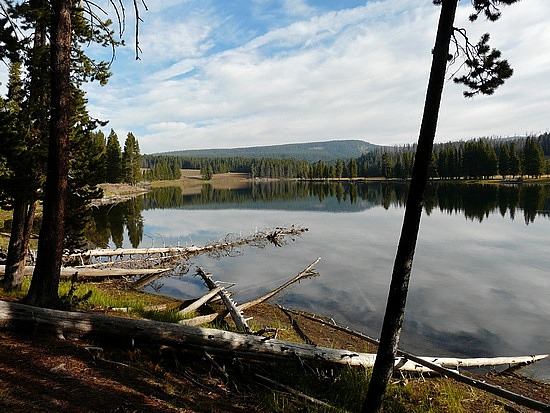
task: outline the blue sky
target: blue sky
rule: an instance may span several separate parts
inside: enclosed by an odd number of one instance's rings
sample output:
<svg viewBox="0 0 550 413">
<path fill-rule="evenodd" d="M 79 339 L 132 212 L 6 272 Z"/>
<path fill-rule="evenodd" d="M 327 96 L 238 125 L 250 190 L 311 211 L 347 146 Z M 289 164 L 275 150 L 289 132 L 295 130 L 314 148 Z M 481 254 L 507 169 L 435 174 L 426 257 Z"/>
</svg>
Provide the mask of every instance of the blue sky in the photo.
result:
<svg viewBox="0 0 550 413">
<path fill-rule="evenodd" d="M 124 36 L 127 46 L 118 49 L 110 82 L 104 87 L 88 86 L 89 109 L 94 116 L 110 121 L 105 130 L 114 129 L 122 142 L 130 130 L 138 138 L 143 154 L 184 149 L 241 147 L 338 139 L 360 139 L 383 145 L 414 143 L 417 139 L 439 10 L 430 0 L 415 1 L 405 0 L 354 1 L 259 0 L 241 1 L 149 0 L 140 28 L 141 60 L 134 60 L 132 8 L 127 7 L 128 19 Z M 550 0 L 525 0 L 504 9 L 502 18 L 494 24 L 481 20 L 473 24 L 466 19 L 472 9 L 469 1 L 462 0 L 454 26 L 466 27 L 472 39 L 476 40 L 485 32 L 491 32 L 491 45 L 500 49 L 515 70 L 514 76 L 492 96 L 463 99 L 461 86 L 446 82 L 436 141 L 441 142 L 485 136 L 506 136 L 545 132 L 550 129 L 550 32 L 547 21 L 550 16 Z"/>
</svg>

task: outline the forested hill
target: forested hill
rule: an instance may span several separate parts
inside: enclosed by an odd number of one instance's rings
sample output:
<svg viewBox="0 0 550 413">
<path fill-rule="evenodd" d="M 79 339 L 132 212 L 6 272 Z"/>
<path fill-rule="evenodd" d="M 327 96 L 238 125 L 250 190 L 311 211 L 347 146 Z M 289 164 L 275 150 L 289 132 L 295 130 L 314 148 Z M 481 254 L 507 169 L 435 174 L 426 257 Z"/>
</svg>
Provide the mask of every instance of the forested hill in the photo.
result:
<svg viewBox="0 0 550 413">
<path fill-rule="evenodd" d="M 253 147 L 226 149 L 187 150 L 158 153 L 151 155 L 160 155 L 207 158 L 223 158 L 230 157 L 284 159 L 294 158 L 312 162 L 321 160 L 326 161 L 334 161 L 338 159 L 344 159 L 357 158 L 373 149 L 382 147 L 365 141 L 357 140 L 332 140 L 334 141 L 289 144 Z"/>
</svg>

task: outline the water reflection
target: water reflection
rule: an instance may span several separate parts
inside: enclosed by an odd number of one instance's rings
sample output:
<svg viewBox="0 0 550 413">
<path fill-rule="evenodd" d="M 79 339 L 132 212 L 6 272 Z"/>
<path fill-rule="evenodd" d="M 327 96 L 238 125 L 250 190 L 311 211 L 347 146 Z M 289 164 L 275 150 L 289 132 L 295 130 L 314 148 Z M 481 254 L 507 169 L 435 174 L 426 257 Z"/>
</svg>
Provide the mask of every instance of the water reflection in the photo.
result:
<svg viewBox="0 0 550 413">
<path fill-rule="evenodd" d="M 162 209 L 199 208 L 203 209 L 222 208 L 238 208 L 323 211 L 330 212 L 350 212 L 361 211 L 374 206 L 383 206 L 385 209 L 404 206 L 409 185 L 383 182 L 371 183 L 323 183 L 275 181 L 251 184 L 248 188 L 234 190 L 228 189 L 215 189 L 208 185 L 203 186 L 200 194 L 183 195 L 180 188 L 164 188 L 155 190 L 144 196 L 142 204 L 143 209 Z M 509 215 L 511 219 L 515 218 L 517 209 L 522 210 L 526 224 L 532 223 L 538 214 L 547 215 L 550 211 L 550 194 L 547 186 L 533 185 L 464 185 L 445 183 L 433 183 L 426 188 L 425 209 L 428 214 L 435 208 L 451 213 L 463 213 L 466 218 L 481 222 L 498 208 L 502 216 Z"/>
<path fill-rule="evenodd" d="M 94 223 L 88 233 L 88 238 L 91 242 L 100 247 L 107 247 L 111 240 L 116 248 L 122 248 L 124 239 L 124 229 L 126 228 L 127 232 L 127 236 L 133 248 L 137 248 L 143 239 L 143 219 L 142 215 L 143 205 L 143 200 L 139 198 L 135 198 L 126 202 L 113 205 L 109 205 L 98 207 L 93 209 L 93 213 Z"/>
<path fill-rule="evenodd" d="M 203 185 L 200 192 L 196 194 L 183 194 L 181 188 L 173 187 L 156 189 L 145 195 L 122 204 L 97 208 L 94 212 L 95 225 L 89 236 L 96 245 L 105 246 L 111 241 L 117 247 L 122 247 L 124 226 L 132 246 L 136 247 L 143 241 L 143 219 L 140 213 L 144 210 L 168 209 L 261 209 L 295 211 L 354 212 L 364 211 L 375 206 L 381 206 L 386 209 L 404 206 L 409 185 L 383 182 L 371 183 L 322 183 L 281 181 L 251 183 L 247 188 L 233 189 L 216 189 L 209 185 Z M 547 216 L 550 212 L 550 195 L 548 186 L 532 185 L 479 185 L 475 184 L 463 185 L 447 183 L 432 183 L 427 187 L 424 205 L 425 211 L 429 216 L 435 208 L 450 214 L 462 214 L 469 220 L 481 222 L 497 210 L 503 217 L 507 216 L 514 221 L 518 210 L 522 213 L 525 224 L 534 223 L 536 216 Z"/>
<path fill-rule="evenodd" d="M 203 267 L 223 281 L 236 282 L 236 301 L 242 302 L 256 297 L 275 287 L 278 280 L 290 278 L 318 257 L 323 257 L 318 267 L 321 277 L 290 289 L 277 298 L 285 305 L 331 316 L 344 324 L 374 336 L 379 334 L 407 191 L 407 184 L 375 183 L 362 184 L 337 183 L 269 182 L 255 183 L 244 189 L 215 189 L 207 184 L 196 194 L 184 194 L 179 187 L 156 190 L 129 203 L 96 209 L 94 238 L 99 244 L 151 246 L 152 240 L 142 238 L 160 233 L 168 245 L 191 243 L 197 244 L 222 238 L 229 233 L 293 224 L 305 225 L 311 231 L 292 246 L 283 248 L 249 249 L 241 256 L 217 260 L 204 256 L 195 257 L 192 263 Z M 456 185 L 436 182 L 427 188 L 424 216 L 418 242 L 402 338 L 403 349 L 425 355 L 467 356 L 535 354 L 548 353 L 550 317 L 548 271 L 550 260 L 547 250 L 549 198 L 548 187 L 538 186 Z M 202 282 L 192 277 L 164 279 L 163 294 L 184 298 L 198 297 L 204 293 Z M 537 377 L 550 380 L 549 362 L 536 364 Z"/>
</svg>

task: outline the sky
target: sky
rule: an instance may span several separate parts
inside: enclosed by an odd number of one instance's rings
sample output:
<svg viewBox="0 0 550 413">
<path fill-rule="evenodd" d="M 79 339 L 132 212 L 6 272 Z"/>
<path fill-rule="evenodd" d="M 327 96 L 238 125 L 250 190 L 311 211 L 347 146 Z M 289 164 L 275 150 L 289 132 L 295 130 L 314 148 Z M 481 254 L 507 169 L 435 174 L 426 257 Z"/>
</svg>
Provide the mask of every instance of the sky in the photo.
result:
<svg viewBox="0 0 550 413">
<path fill-rule="evenodd" d="M 137 136 L 142 154 L 189 149 L 229 148 L 344 139 L 358 139 L 381 145 L 413 144 L 417 140 L 440 8 L 430 0 L 324 1 L 302 0 L 147 0 L 148 11 L 142 10 L 139 30 L 140 60 L 135 59 L 133 9 L 128 2 L 124 39 L 127 46 L 118 48 L 111 68 L 112 76 L 107 86 L 86 85 L 90 114 L 103 120 L 110 120 L 104 132 L 114 129 L 122 144 L 128 131 Z M 503 137 L 542 133 L 550 131 L 550 0 L 525 0 L 504 8 L 501 19 L 494 23 L 481 19 L 472 24 L 467 17 L 473 10 L 470 1 L 461 0 L 454 26 L 466 28 L 473 42 L 486 32 L 491 34 L 491 46 L 499 48 L 514 70 L 514 75 L 493 96 L 463 97 L 464 87 L 449 80 L 445 84 L 436 141 L 444 142 L 482 137 Z M 448 78 L 461 67 L 457 64 L 448 69 Z M 108 56 L 92 48 L 90 54 L 97 57 Z M 105 10 L 113 15 L 107 3 Z"/>
</svg>

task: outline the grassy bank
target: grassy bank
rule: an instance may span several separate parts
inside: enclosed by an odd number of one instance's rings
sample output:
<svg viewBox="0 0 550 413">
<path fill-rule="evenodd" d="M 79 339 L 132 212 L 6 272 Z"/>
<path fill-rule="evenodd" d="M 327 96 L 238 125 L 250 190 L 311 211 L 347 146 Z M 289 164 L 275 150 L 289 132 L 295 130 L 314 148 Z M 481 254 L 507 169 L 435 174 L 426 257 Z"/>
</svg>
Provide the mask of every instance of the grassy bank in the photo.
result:
<svg viewBox="0 0 550 413">
<path fill-rule="evenodd" d="M 368 386 L 370 370 L 362 368 L 325 368 L 304 363 L 274 362 L 252 362 L 242 359 L 206 356 L 202 353 L 182 351 L 174 348 L 142 346 L 128 347 L 128 343 L 64 343 L 42 338 L 35 340 L 5 335 L 0 342 L 0 354 L 4 363 L 0 367 L 0 409 L 5 408 L 10 411 L 44 411 L 32 403 L 51 396 L 51 388 L 56 388 L 55 399 L 66 407 L 60 411 L 88 411 L 92 406 L 99 411 L 201 412 L 212 411 L 235 412 L 313 412 L 358 411 Z M 384 407 L 384 412 L 505 412 L 512 408 L 497 399 L 465 385 L 440 377 L 401 376 L 391 381 Z M 173 316 L 177 301 L 167 297 L 135 291 L 120 282 L 78 284 L 75 290 L 68 281 L 60 285 L 60 295 L 78 311 L 98 312 L 115 316 L 146 318 L 168 322 L 178 321 Z M 276 307 L 262 305 L 245 315 L 253 317 L 257 325 L 274 327 L 286 340 L 303 341 L 290 320 Z M 364 343 L 352 340 L 343 333 L 333 333 L 300 322 L 301 329 L 314 342 L 339 348 L 354 348 L 358 351 L 374 350 Z M 36 392 L 36 386 L 24 376 L 29 368 L 29 375 L 36 374 L 34 360 L 43 360 L 50 367 L 40 372 L 40 378 L 48 383 L 49 392 L 21 400 L 8 390 L 8 384 L 3 382 L 2 376 L 10 378 L 9 387 L 20 386 L 23 393 Z M 319 405 L 291 392 L 288 388 L 310 396 L 331 406 Z M 29 282 L 25 282 L 22 291 L 11 295 L 2 294 L 2 298 L 14 300 L 24 295 Z M 6 375 L 14 353 L 16 356 L 17 374 Z M 73 377 L 71 386 L 60 386 L 60 370 L 63 377 Z M 101 349 L 101 356 L 94 356 L 82 351 L 83 348 Z M 98 408 L 104 398 L 110 398 L 110 410 Z M 83 387 L 76 399 L 72 399 L 75 386 Z M 223 323 L 217 327 L 231 329 L 231 325 Z M 94 393 L 95 389 L 102 389 L 100 398 Z M 269 377 L 270 383 L 259 377 Z M 122 406 L 134 409 L 125 411 Z M 24 344 L 22 352 L 16 351 Z M 549 387 L 544 388 L 548 397 Z"/>
</svg>

